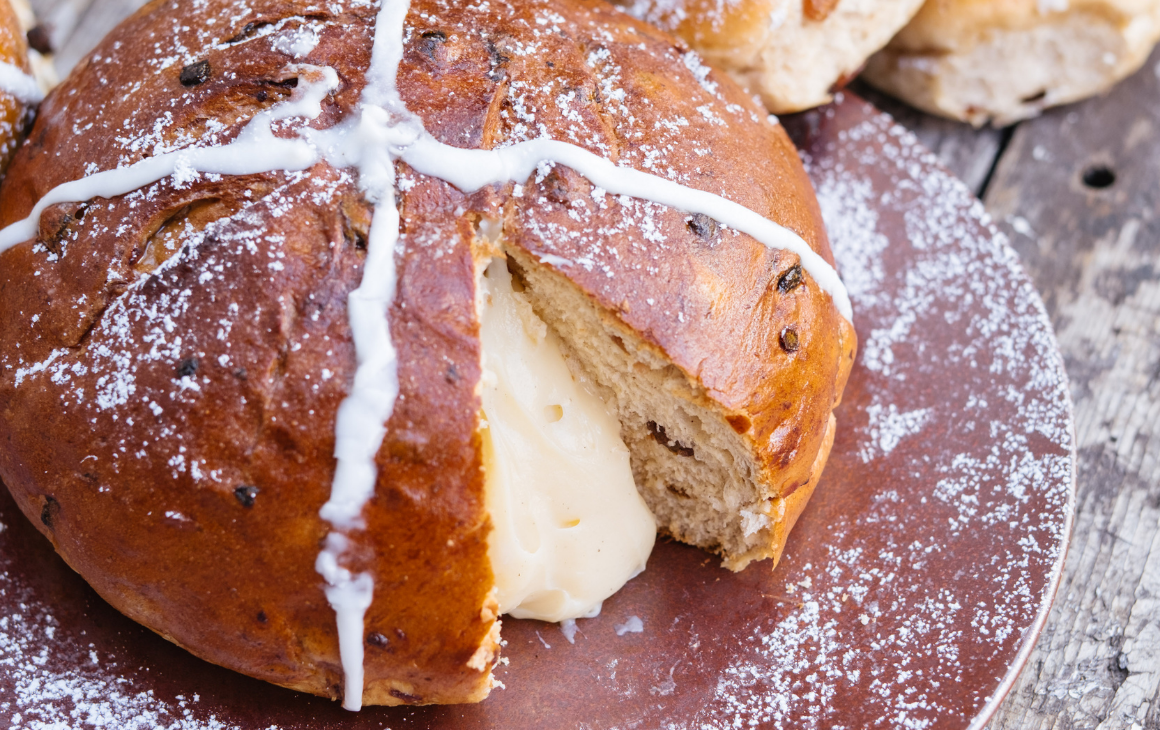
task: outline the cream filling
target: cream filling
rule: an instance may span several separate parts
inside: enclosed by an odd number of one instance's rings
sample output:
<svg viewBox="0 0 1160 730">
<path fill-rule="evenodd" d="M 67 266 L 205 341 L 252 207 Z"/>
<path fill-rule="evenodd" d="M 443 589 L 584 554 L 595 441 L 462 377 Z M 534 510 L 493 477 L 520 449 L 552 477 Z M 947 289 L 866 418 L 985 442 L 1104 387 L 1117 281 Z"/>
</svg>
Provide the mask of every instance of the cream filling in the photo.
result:
<svg viewBox="0 0 1160 730">
<path fill-rule="evenodd" d="M 574 379 L 563 358 L 556 335 L 535 315 L 525 295 L 515 291 L 504 260 L 495 259 L 483 279 L 484 299 L 481 333 L 484 356 L 482 388 L 486 502 L 494 525 L 488 547 L 502 614 L 554 622 L 596 615 L 602 602 L 644 569 L 656 536 L 656 522 L 635 487 L 627 449 L 619 435 L 619 424 L 602 400 Z"/>
</svg>

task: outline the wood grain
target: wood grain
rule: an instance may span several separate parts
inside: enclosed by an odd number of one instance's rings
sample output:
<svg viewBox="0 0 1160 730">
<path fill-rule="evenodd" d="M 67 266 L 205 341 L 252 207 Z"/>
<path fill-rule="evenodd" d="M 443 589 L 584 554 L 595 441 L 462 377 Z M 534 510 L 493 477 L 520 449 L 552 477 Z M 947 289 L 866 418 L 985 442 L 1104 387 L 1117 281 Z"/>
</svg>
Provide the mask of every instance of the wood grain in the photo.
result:
<svg viewBox="0 0 1160 730">
<path fill-rule="evenodd" d="M 1056 605 L 1030 663 L 991 726 L 995 728 L 1160 728 L 1160 501 L 1160 181 L 1160 56 L 1157 52 L 1142 71 L 1107 96 L 1054 112 L 1018 127 L 999 165 L 984 202 L 1010 235 L 1048 307 L 1073 385 L 1079 458 L 1077 518 L 1073 542 Z"/>
<path fill-rule="evenodd" d="M 1078 511 L 1073 543 L 1055 608 L 1028 666 L 991 725 L 992 729 L 1160 728 L 1160 456 L 1160 96 L 1160 57 L 1157 53 L 1139 73 L 1106 97 L 1054 111 L 1008 132 L 970 127 L 929 117 L 861 87 L 856 88 L 910 127 L 946 166 L 981 194 L 1000 226 L 1007 230 L 1044 299 L 1056 329 L 1072 382 L 1079 451 Z M 118 22 L 141 4 L 141 0 L 32 0 L 40 16 L 52 27 L 62 76 Z M 1115 182 L 1101 189 L 1084 183 L 1101 183 L 1101 166 L 1115 174 Z"/>
</svg>

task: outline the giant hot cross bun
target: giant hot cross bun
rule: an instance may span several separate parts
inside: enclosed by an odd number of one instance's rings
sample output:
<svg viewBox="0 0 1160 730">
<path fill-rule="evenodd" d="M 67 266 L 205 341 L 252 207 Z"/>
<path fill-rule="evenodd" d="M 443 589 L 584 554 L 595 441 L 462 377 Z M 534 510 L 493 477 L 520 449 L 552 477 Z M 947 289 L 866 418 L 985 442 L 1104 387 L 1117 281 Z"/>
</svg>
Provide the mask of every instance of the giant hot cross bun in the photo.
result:
<svg viewBox="0 0 1160 730">
<path fill-rule="evenodd" d="M 297 690 L 344 698 L 345 705 L 468 702 L 486 697 L 497 652 L 504 566 L 488 557 L 504 516 L 495 511 L 498 413 L 484 412 L 505 352 L 488 349 L 487 313 L 508 297 L 518 333 L 536 347 L 552 342 L 572 384 L 607 411 L 625 469 L 660 531 L 718 553 L 731 569 L 780 555 L 788 532 L 816 486 L 834 437 L 833 414 L 852 364 L 855 338 L 813 192 L 789 140 L 736 85 L 706 67 L 679 42 L 598 0 L 461 3 L 450 0 L 319 5 L 302 1 L 155 0 L 117 28 L 47 100 L 0 191 L 0 324 L 0 478 L 65 560 L 117 609 L 209 661 Z M 560 401 L 543 412 L 545 422 L 568 423 L 573 403 Z M 370 479 L 363 497 L 339 496 L 360 479 Z M 373 445 L 364 463 L 354 444 Z M 684 210 L 650 200 L 687 201 Z"/>
</svg>

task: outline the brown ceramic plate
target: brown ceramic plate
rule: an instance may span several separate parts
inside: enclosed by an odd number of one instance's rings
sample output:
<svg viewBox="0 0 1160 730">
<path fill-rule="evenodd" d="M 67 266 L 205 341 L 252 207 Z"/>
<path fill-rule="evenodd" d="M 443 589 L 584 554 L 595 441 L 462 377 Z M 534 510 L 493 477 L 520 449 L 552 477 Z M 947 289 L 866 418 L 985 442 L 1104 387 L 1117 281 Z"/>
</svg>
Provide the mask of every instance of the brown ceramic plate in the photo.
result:
<svg viewBox="0 0 1160 730">
<path fill-rule="evenodd" d="M 1063 367 L 1038 296 L 977 201 L 902 129 L 861 101 L 847 95 L 826 109 L 789 120 L 819 193 L 838 263 L 854 298 L 861 356 L 839 415 L 840 430 L 823 481 L 790 540 L 786 557 L 774 573 L 761 563 L 736 576 L 699 551 L 666 541 L 657 546 L 647 571 L 606 603 L 601 617 L 583 621 L 572 645 L 553 624 L 505 621 L 507 663 L 496 673 L 507 686 L 478 706 L 370 709 L 351 715 L 330 702 L 273 687 L 201 662 L 117 614 L 66 568 L 3 492 L 0 507 L 0 720 L 13 728 L 425 728 L 750 728 L 982 727 L 1024 663 L 1044 620 L 1058 581 L 1071 522 L 1074 468 L 1071 411 Z M 635 615 L 644 630 L 617 635 Z"/>
</svg>

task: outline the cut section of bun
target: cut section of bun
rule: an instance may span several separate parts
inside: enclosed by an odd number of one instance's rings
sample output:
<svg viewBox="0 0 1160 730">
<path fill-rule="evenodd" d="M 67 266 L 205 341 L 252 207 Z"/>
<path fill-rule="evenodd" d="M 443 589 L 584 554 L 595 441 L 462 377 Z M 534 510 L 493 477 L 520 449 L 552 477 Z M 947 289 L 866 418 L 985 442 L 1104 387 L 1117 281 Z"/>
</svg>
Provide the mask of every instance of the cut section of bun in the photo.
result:
<svg viewBox="0 0 1160 730">
<path fill-rule="evenodd" d="M 1146 0 L 929 0 L 912 22 L 882 51 L 869 61 L 864 78 L 877 87 L 926 111 L 981 126 L 989 121 L 1000 126 L 1038 115 L 1043 109 L 1100 94 L 1141 67 L 1160 38 L 1160 1 Z"/>
<path fill-rule="evenodd" d="M 786 535 L 815 487 L 833 441 L 834 416 L 854 358 L 854 328 L 812 270 L 831 276 L 833 260 L 813 191 L 790 140 L 740 87 L 702 64 L 675 39 L 597 0 L 485 3 L 415 0 L 381 47 L 402 47 L 397 75 L 367 82 L 380 7 L 361 1 L 152 2 L 114 31 L 45 102 L 0 189 L 0 227 L 23 220 L 50 190 L 101 171 L 132 170 L 257 135 L 251 120 L 277 118 L 268 140 L 332 139 L 391 117 L 367 89 L 422 121 L 429 150 L 498 150 L 545 138 L 568 143 L 616 174 L 647 172 L 653 182 L 714 195 L 791 231 L 798 253 L 766 245 L 711 218 L 601 189 L 569 166 L 544 162 L 528 174 L 466 192 L 399 159 L 381 169 L 347 164 L 364 150 L 334 145 L 307 164 L 239 174 L 199 173 L 188 164 L 135 190 L 46 207 L 27 239 L 0 251 L 0 479 L 61 556 L 118 610 L 209 661 L 284 686 L 338 699 L 360 669 L 362 691 L 346 705 L 478 702 L 491 691 L 502 610 L 553 619 L 578 615 L 638 570 L 657 531 L 715 552 L 731 568 L 781 556 Z M 398 393 L 379 448 L 359 465 L 374 483 L 346 533 L 321 515 L 351 443 L 366 434 L 336 431 L 346 413 L 376 404 L 349 397 L 365 384 L 361 341 L 384 329 L 351 327 L 365 273 L 382 264 L 375 223 L 389 222 L 394 291 L 384 315 L 397 361 Z M 497 428 L 510 429 L 511 448 L 559 449 L 567 480 L 536 468 L 507 486 L 533 502 L 530 521 L 503 511 L 500 478 L 528 460 L 500 461 Z M 594 545 L 568 531 L 604 521 L 593 500 L 627 505 L 629 527 L 612 525 L 617 561 L 566 563 Z M 390 206 L 366 191 L 394 172 Z M 493 340 L 488 311 L 519 320 Z M 334 606 L 368 602 L 361 626 Z M 527 556 L 536 582 L 508 579 Z M 335 590 L 341 571 L 362 593 Z"/>
<path fill-rule="evenodd" d="M 644 570 L 655 540 L 656 524 L 635 486 L 628 452 L 620 436 L 620 425 L 586 378 L 573 376 L 562 354 L 560 338 L 534 313 L 522 282 L 514 279 L 505 260 L 497 258 L 488 265 L 481 289 L 485 302 L 481 319 L 483 436 L 488 508 L 493 528 L 488 542 L 501 614 L 555 622 L 595 615 L 603 601 Z"/>
<path fill-rule="evenodd" d="M 779 559 L 788 529 L 779 530 L 798 516 L 790 502 L 796 494 L 803 507 L 825 463 L 833 437 L 828 414 L 812 426 L 803 450 L 818 457 L 787 468 L 794 458 L 793 447 L 773 461 L 755 441 L 762 439 L 780 449 L 805 434 L 791 434 L 785 425 L 755 424 L 748 410 L 733 411 L 638 332 L 592 302 L 584 290 L 523 251 L 513 250 L 510 254 L 529 292 L 532 305 L 559 336 L 579 376 L 598 387 L 619 415 L 622 436 L 632 455 L 632 469 L 638 487 L 662 531 L 678 539 L 722 555 L 727 566 L 738 571 L 754 560 Z M 794 403 L 777 404 L 801 417 L 815 407 L 809 403 Z M 839 336 L 839 346 L 852 347 L 853 343 Z"/>
<path fill-rule="evenodd" d="M 924 0 L 739 0 L 725 3 L 714 0 L 617 0 L 630 12 L 678 35 L 713 64 L 725 70 L 754 93 L 760 95 L 768 109 L 775 113 L 797 112 L 830 102 L 834 90 L 855 77 L 869 56 L 883 47 L 916 13 Z"/>
</svg>

